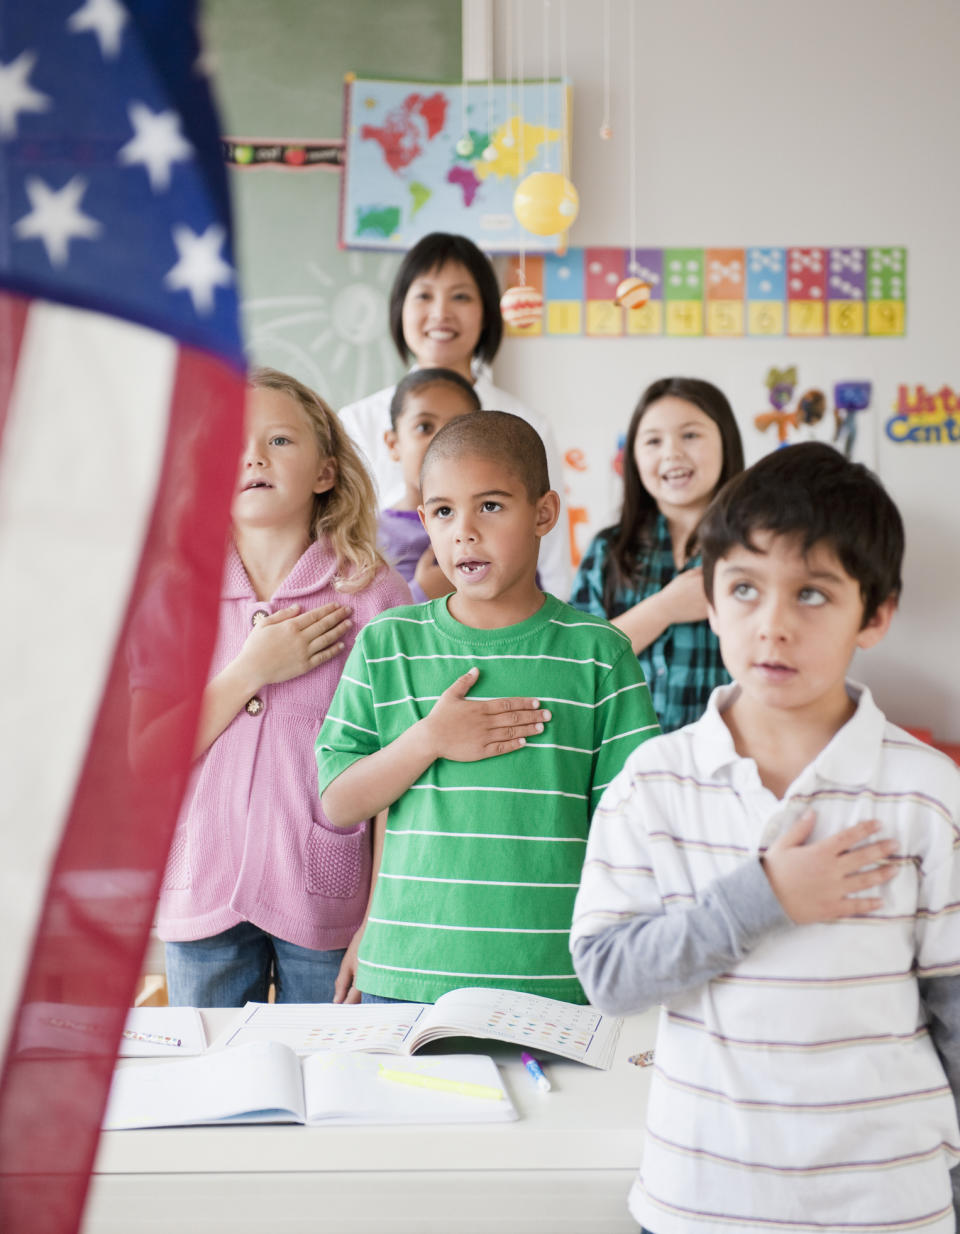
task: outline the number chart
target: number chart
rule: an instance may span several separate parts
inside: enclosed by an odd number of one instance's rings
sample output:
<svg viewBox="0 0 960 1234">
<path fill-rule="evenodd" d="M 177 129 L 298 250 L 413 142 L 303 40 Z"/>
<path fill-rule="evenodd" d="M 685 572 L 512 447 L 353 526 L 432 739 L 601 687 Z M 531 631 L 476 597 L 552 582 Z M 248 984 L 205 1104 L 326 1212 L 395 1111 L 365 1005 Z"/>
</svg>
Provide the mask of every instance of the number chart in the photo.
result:
<svg viewBox="0 0 960 1234">
<path fill-rule="evenodd" d="M 571 247 L 565 254 L 526 255 L 526 281 L 543 295 L 543 317 L 528 328 L 506 327 L 510 337 L 543 336 L 721 338 L 786 336 L 799 339 L 831 337 L 898 337 L 906 334 L 907 250 L 903 247 L 811 247 L 655 248 Z M 650 287 L 649 299 L 640 307 L 627 309 L 615 303 L 616 287 L 627 277 L 641 278 Z M 516 281 L 518 258 L 509 257 L 503 267 L 505 287 Z"/>
</svg>

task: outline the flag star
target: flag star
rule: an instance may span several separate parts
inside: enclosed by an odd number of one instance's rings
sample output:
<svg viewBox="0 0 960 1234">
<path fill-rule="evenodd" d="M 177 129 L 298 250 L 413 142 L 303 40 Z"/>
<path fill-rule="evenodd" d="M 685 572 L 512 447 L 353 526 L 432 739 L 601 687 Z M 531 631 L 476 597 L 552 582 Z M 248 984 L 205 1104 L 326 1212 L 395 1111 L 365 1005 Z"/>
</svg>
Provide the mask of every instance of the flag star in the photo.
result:
<svg viewBox="0 0 960 1234">
<path fill-rule="evenodd" d="M 123 29 L 128 17 L 127 10 L 119 0 L 85 0 L 84 4 L 72 14 L 68 20 L 68 28 L 76 33 L 91 31 L 96 34 L 103 58 L 115 58 L 119 53 Z"/>
<path fill-rule="evenodd" d="M 202 235 L 198 235 L 187 225 L 178 225 L 173 230 L 173 237 L 179 259 L 165 277 L 164 282 L 171 290 L 188 290 L 197 314 L 206 314 L 212 311 L 214 303 L 214 289 L 218 286 L 228 286 L 233 280 L 233 268 L 221 256 L 219 251 L 226 238 L 225 228 L 219 224 L 211 224 Z"/>
<path fill-rule="evenodd" d="M 125 165 L 144 164 L 154 193 L 168 189 L 170 184 L 172 163 L 192 158 L 193 146 L 180 132 L 180 116 L 173 110 L 155 113 L 142 103 L 134 101 L 127 110 L 135 136 L 118 151 L 118 160 Z"/>
<path fill-rule="evenodd" d="M 36 62 L 36 54 L 26 49 L 14 60 L 6 64 L 0 64 L 0 137 L 11 137 L 16 136 L 18 112 L 43 112 L 49 110 L 51 100 L 49 96 L 33 88 L 27 80 Z"/>
<path fill-rule="evenodd" d="M 28 177 L 24 186 L 33 209 L 14 224 L 14 231 L 19 239 L 39 238 L 46 248 L 48 258 L 53 266 L 63 266 L 69 257 L 69 242 L 76 238 L 92 239 L 102 231 L 102 223 L 80 211 L 80 203 L 87 188 L 87 180 L 81 176 L 75 176 L 60 189 L 56 191 L 38 177 Z"/>
</svg>

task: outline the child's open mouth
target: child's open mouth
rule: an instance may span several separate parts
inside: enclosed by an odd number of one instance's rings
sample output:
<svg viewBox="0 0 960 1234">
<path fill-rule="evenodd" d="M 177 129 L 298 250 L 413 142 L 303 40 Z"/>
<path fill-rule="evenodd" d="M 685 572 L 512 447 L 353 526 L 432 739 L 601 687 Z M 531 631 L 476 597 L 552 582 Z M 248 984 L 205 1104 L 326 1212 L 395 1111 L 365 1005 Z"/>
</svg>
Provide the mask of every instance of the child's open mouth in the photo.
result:
<svg viewBox="0 0 960 1234">
<path fill-rule="evenodd" d="M 456 569 L 460 574 L 469 578 L 475 578 L 485 574 L 489 567 L 490 562 L 473 559 L 469 559 L 456 563 Z"/>
</svg>

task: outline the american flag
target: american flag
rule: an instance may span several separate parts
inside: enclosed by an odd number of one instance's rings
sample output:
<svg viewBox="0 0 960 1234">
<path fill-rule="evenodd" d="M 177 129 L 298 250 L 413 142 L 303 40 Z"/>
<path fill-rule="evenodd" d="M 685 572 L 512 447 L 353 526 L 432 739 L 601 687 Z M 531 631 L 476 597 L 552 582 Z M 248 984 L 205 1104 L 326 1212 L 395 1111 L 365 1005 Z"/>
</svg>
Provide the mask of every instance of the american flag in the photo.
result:
<svg viewBox="0 0 960 1234">
<path fill-rule="evenodd" d="M 199 699 L 215 630 L 217 596 L 242 420 L 243 370 L 226 185 L 217 124 L 198 44 L 193 0 L 0 0 L 0 550 L 2 734 L 0 901 L 0 1228 L 7 1234 L 66 1234 L 79 1224 L 125 1007 L 131 1002 L 190 755 Z M 142 725 L 130 665 L 150 660 L 150 678 L 163 683 Z"/>
</svg>

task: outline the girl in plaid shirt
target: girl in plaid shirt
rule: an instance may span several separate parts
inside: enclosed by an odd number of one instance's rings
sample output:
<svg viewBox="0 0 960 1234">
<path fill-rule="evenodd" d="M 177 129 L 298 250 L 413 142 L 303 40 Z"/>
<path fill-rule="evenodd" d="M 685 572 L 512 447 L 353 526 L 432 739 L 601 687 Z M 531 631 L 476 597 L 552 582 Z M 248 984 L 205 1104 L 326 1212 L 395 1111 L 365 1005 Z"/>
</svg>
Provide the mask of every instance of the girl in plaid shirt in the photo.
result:
<svg viewBox="0 0 960 1234">
<path fill-rule="evenodd" d="M 628 635 L 646 676 L 655 709 L 664 732 L 699 719 L 713 688 L 730 680 L 721 661 L 718 642 L 709 625 L 695 532 L 701 517 L 720 486 L 744 468 L 740 433 L 727 397 L 710 382 L 673 376 L 653 382 L 642 395 L 629 424 L 623 454 L 624 497 L 619 523 L 600 532 L 590 545 L 575 576 L 571 605 L 608 618 Z"/>
</svg>

